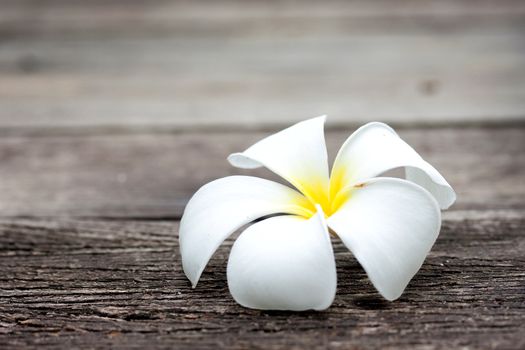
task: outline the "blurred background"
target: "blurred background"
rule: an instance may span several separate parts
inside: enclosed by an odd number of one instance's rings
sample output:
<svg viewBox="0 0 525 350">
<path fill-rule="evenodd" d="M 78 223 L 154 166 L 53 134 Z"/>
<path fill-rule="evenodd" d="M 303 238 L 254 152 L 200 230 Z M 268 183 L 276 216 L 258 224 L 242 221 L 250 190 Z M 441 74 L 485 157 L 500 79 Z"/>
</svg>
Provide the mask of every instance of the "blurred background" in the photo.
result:
<svg viewBox="0 0 525 350">
<path fill-rule="evenodd" d="M 177 130 L 231 128 L 273 128 L 322 114 L 327 114 L 329 126 L 354 126 L 370 120 L 380 120 L 397 125 L 419 125 L 521 122 L 525 114 L 525 2 L 518 0 L 487 1 L 462 0 L 426 1 L 419 0 L 349 1 L 251 1 L 229 0 L 211 1 L 121 0 L 0 0 L 0 125 L 3 129 L 36 132 L 63 128 L 164 129 Z"/>
<path fill-rule="evenodd" d="M 472 348 L 525 349 L 525 0 L 335 0 L 269 1 L 231 0 L 199 1 L 137 0 L 0 0 L 0 349 L 19 348 L 148 348 L 217 349 L 224 348 L 439 349 Z M 226 157 L 295 122 L 327 113 L 326 140 L 330 159 L 356 127 L 373 120 L 385 121 L 448 180 L 458 195 L 457 202 L 443 214 L 442 231 L 425 264 L 400 300 L 390 304 L 381 299 L 350 252 L 334 239 L 338 279 L 337 299 L 329 311 L 318 313 L 257 312 L 239 307 L 228 294 L 226 268 L 231 239 L 215 254 L 194 291 L 181 269 L 177 232 L 188 199 L 208 181 L 234 174 L 247 174 L 284 182 L 266 169 L 243 171 L 229 166 Z"/>
<path fill-rule="evenodd" d="M 484 0 L 293 1 L 41 0 L 0 0 L 0 213 L 6 216 L 179 218 L 190 196 L 202 185 L 219 177 L 242 173 L 278 179 L 265 170 L 244 172 L 232 168 L 225 160 L 228 154 L 242 150 L 273 131 L 314 116 L 328 114 L 326 141 L 331 159 L 354 128 L 375 119 L 392 124 L 404 139 L 448 179 L 459 195 L 454 210 L 522 208 L 525 189 L 522 171 L 525 161 L 525 1 L 511 0 L 492 1 Z"/>
</svg>

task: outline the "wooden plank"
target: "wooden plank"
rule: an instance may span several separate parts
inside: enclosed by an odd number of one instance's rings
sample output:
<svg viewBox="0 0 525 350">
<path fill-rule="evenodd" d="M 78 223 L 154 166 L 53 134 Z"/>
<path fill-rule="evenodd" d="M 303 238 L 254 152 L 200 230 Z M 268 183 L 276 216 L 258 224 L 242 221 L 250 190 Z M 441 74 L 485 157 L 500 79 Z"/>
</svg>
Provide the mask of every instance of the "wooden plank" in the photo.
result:
<svg viewBox="0 0 525 350">
<path fill-rule="evenodd" d="M 0 220 L 0 342 L 3 348 L 103 348 L 200 348 L 204 349 L 241 348 L 287 349 L 294 348 L 377 348 L 404 349 L 409 347 L 430 349 L 470 348 L 519 349 L 525 346 L 524 271 L 525 222 L 522 213 L 511 218 L 490 217 L 470 219 L 464 216 L 444 222 L 441 234 L 422 268 L 399 300 L 390 303 L 381 299 L 354 258 L 338 241 L 334 240 L 338 278 L 337 296 L 331 308 L 323 312 L 262 312 L 243 308 L 234 302 L 228 292 L 225 275 L 227 258 L 233 239 L 229 239 L 212 259 L 197 288 L 192 290 L 181 270 L 177 242 L 177 222 L 74 220 Z"/>
<path fill-rule="evenodd" d="M 18 135 L 4 135 L 0 140 L 0 192 L 2 196 L 0 203 L 0 216 L 65 216 L 96 217 L 179 218 L 188 199 L 199 187 L 214 179 L 235 174 L 247 174 L 280 180 L 267 170 L 241 171 L 230 166 L 225 159 L 229 153 L 243 150 L 270 133 L 258 132 L 160 133 L 130 134 L 60 134 L 44 136 Z M 399 134 L 424 157 L 441 171 L 458 193 L 458 200 L 452 210 L 478 210 L 525 209 L 525 180 L 522 175 L 525 167 L 525 128 L 467 128 L 401 129 Z M 352 130 L 340 129 L 327 132 L 326 137 L 330 156 L 334 157 L 338 149 Z"/>
<path fill-rule="evenodd" d="M 28 0 L 1 0 L 2 10 L 0 14 L 0 31 L 6 38 L 26 36 L 38 37 L 49 36 L 131 36 L 200 34 L 223 35 L 249 35 L 272 29 L 283 34 L 295 33 L 299 34 L 297 29 L 319 28 L 318 24 L 335 27 L 344 24 L 344 29 L 352 28 L 359 31 L 377 29 L 384 32 L 384 23 L 395 30 L 399 24 L 406 24 L 415 19 L 426 19 L 426 22 L 420 21 L 423 27 L 444 28 L 435 24 L 448 19 L 452 23 L 477 22 L 481 27 L 487 19 L 501 17 L 513 18 L 517 15 L 525 15 L 525 6 L 522 1 L 516 0 L 491 1 L 487 0 L 473 2 L 469 0 L 427 1 L 386 0 L 378 1 L 301 1 L 301 7 L 292 1 L 229 1 L 225 0 L 209 2 L 205 1 L 178 1 L 156 0 L 146 2 L 121 0 L 114 1 L 100 1 Z M 309 22 L 314 25 L 304 27 L 301 23 Z"/>
<path fill-rule="evenodd" d="M 476 34 L 404 36 L 381 35 L 375 36 L 341 36 L 325 38 L 239 40 L 225 43 L 223 39 L 194 41 L 185 39 L 80 41 L 24 41 L 5 44 L 0 50 L 0 126 L 5 127 L 33 127 L 118 126 L 122 128 L 147 125 L 169 126 L 182 130 L 201 125 L 235 125 L 256 127 L 282 125 L 316 115 L 327 114 L 338 123 L 354 125 L 375 119 L 402 124 L 436 124 L 484 121 L 523 121 L 525 114 L 525 48 L 521 44 L 525 27 L 519 32 L 498 34 L 486 36 Z"/>
<path fill-rule="evenodd" d="M 131 3 L 127 8 L 117 1 L 111 3 L 7 1 L 0 14 L 0 77 L 0 128 L 110 127 L 114 128 L 171 127 L 178 130 L 233 125 L 249 128 L 281 126 L 310 116 L 328 114 L 339 124 L 354 125 L 375 119 L 401 124 L 421 124 L 523 122 L 525 115 L 525 8 L 521 1 L 485 2 L 473 4 L 469 1 L 451 2 L 359 2 L 310 3 L 305 7 L 286 2 L 249 2 L 230 1 L 217 3 L 175 2 Z"/>
</svg>

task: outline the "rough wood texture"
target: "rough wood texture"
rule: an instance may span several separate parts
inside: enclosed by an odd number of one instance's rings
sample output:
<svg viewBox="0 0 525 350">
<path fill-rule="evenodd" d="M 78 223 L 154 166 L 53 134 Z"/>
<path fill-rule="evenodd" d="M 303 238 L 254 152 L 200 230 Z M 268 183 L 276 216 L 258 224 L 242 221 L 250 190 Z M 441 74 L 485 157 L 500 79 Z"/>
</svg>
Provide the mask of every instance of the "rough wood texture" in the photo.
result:
<svg viewBox="0 0 525 350">
<path fill-rule="evenodd" d="M 525 20 L 525 1 L 515 0 L 244 1 L 94 0 L 0 0 L 0 349 L 36 348 L 269 349 L 364 349 L 525 348 Z M 400 127 L 399 134 L 443 173 L 458 193 L 458 201 L 445 215 L 441 234 L 427 260 L 400 300 L 389 304 L 378 295 L 351 254 L 334 238 L 338 272 L 338 292 L 334 305 L 326 311 L 298 313 L 253 311 L 240 307 L 230 297 L 226 283 L 226 261 L 234 236 L 213 257 L 195 291 L 181 272 L 177 241 L 178 220 L 189 197 L 205 182 L 232 174 L 250 174 L 277 180 L 269 171 L 243 172 L 230 167 L 225 158 L 229 153 L 242 150 L 278 127 L 321 114 L 329 114 L 326 137 L 331 158 L 354 127 L 368 120 L 384 120 Z"/>
<path fill-rule="evenodd" d="M 213 179 L 233 174 L 251 174 L 278 180 L 276 176 L 267 171 L 241 171 L 230 166 L 226 159 L 228 154 L 245 149 L 269 132 L 226 132 L 222 133 L 137 134 L 53 135 L 48 137 L 8 136 L 0 137 L 0 189 L 3 199 L 0 203 L 0 216 L 48 216 L 61 215 L 93 217 L 179 218 L 188 199 L 199 187 Z M 453 209 L 525 209 L 525 179 L 522 172 L 525 167 L 525 127 L 514 128 L 420 129 L 399 130 L 401 136 L 442 172 L 458 193 L 458 200 Z M 333 158 L 340 146 L 353 130 L 331 131 L 326 134 L 330 154 Z"/>
<path fill-rule="evenodd" d="M 11 128 L 108 127 L 123 129 L 150 126 L 184 129 L 207 128 L 235 124 L 250 128 L 283 125 L 311 116 L 329 114 L 334 122 L 355 125 L 374 119 L 403 124 L 523 122 L 525 106 L 525 7 L 522 1 L 353 1 L 294 2 L 266 1 L 175 2 L 169 1 L 35 1 L 1 0 L 0 6 L 0 124 Z"/>
<path fill-rule="evenodd" d="M 290 313 L 286 312 L 261 312 L 242 308 L 232 300 L 227 290 L 225 270 L 231 239 L 215 255 L 196 289 L 192 289 L 182 273 L 177 251 L 177 222 L 49 220 L 0 220 L 0 342 L 3 348 L 25 346 L 36 348 L 55 346 L 64 348 L 112 346 L 118 348 L 271 348 L 404 348 L 408 347 L 449 349 L 465 346 L 479 348 L 524 348 L 525 306 L 524 300 L 525 282 L 525 223 L 522 212 L 514 212 L 503 219 L 489 215 L 446 219 L 435 247 L 401 299 L 392 303 L 386 302 L 378 295 L 353 257 L 340 243 L 334 241 L 338 271 L 338 293 L 333 306 L 325 312 Z"/>
</svg>

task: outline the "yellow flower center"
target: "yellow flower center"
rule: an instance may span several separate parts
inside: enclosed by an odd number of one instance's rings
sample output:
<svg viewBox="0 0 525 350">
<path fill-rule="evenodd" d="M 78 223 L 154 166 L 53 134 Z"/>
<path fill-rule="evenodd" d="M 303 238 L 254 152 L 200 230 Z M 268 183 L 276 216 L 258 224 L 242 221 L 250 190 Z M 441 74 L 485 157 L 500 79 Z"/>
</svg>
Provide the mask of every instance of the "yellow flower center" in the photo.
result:
<svg viewBox="0 0 525 350">
<path fill-rule="evenodd" d="M 337 211 L 341 206 L 350 196 L 350 191 L 345 189 L 344 173 L 340 170 L 332 175 L 328 189 L 322 180 L 309 182 L 310 183 L 295 183 L 294 185 L 303 193 L 305 197 L 295 204 L 300 212 L 300 215 L 306 218 L 310 218 L 317 212 L 316 205 L 317 204 L 321 207 L 324 213 L 325 217 L 329 217 Z"/>
</svg>

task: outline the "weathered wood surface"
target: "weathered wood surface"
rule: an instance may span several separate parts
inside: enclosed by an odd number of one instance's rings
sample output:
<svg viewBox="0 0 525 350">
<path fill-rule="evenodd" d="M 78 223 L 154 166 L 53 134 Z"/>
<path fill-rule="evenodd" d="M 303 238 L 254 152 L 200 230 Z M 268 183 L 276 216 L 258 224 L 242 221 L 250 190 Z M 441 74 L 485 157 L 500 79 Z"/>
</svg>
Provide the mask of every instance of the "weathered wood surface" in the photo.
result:
<svg viewBox="0 0 525 350">
<path fill-rule="evenodd" d="M 445 212 L 442 233 L 425 264 L 401 299 L 392 303 L 383 301 L 367 280 L 365 274 L 347 250 L 334 239 L 338 269 L 338 295 L 331 309 L 318 313 L 257 312 L 239 307 L 231 298 L 226 287 L 225 266 L 232 238 L 213 258 L 197 289 L 193 290 L 181 271 L 177 245 L 178 218 L 188 196 L 199 186 L 212 178 L 238 172 L 223 160 L 229 152 L 242 149 L 266 133 L 105 134 L 51 135 L 6 135 L 0 140 L 2 201 L 0 226 L 0 342 L 4 348 L 41 347 L 258 348 L 363 348 L 386 347 L 448 348 L 465 346 L 479 348 L 522 348 L 525 316 L 525 215 L 523 173 L 525 161 L 525 129 L 503 127 L 494 129 L 472 128 L 402 129 L 400 134 L 442 170 L 458 192 L 459 200 L 453 211 Z M 327 135 L 332 156 L 348 133 L 330 130 Z M 148 221 L 130 220 L 140 216 Z M 174 220 L 154 220 L 163 217 Z"/>
<path fill-rule="evenodd" d="M 486 1 L 404 1 L 248 1 L 0 0 L 0 349 L 41 348 L 292 349 L 418 348 L 423 349 L 477 348 L 525 349 L 525 2 L 518 0 Z M 213 258 L 195 291 L 181 272 L 177 241 L 178 222 L 188 198 L 206 181 L 233 174 L 251 174 L 279 180 L 268 171 L 240 171 L 231 167 L 225 159 L 229 153 L 242 150 L 278 127 L 321 114 L 329 114 L 326 136 L 331 159 L 354 127 L 368 120 L 383 120 L 400 127 L 399 134 L 443 173 L 458 193 L 458 201 L 444 216 L 442 232 L 424 265 L 399 301 L 388 303 L 378 295 L 351 254 L 334 238 L 338 272 L 338 292 L 334 305 L 326 311 L 298 313 L 253 311 L 238 306 L 228 293 L 225 272 L 232 236 Z"/>
<path fill-rule="evenodd" d="M 210 349 L 293 348 L 422 348 L 523 348 L 525 344 L 525 261 L 523 255 L 525 247 L 525 222 L 522 212 L 508 212 L 506 217 L 487 215 L 445 219 L 440 237 L 421 270 L 398 301 L 389 304 L 376 293 L 358 264 L 341 243 L 334 241 L 338 271 L 338 292 L 333 306 L 325 312 L 261 312 L 242 308 L 233 301 L 228 292 L 225 273 L 226 262 L 232 239 L 228 240 L 213 258 L 196 289 L 192 289 L 182 273 L 177 248 L 177 223 L 170 221 L 125 221 L 0 219 L 0 342 L 3 348 L 29 347 L 92 348 L 108 347 L 123 348 Z"/>
<path fill-rule="evenodd" d="M 282 125 L 310 116 L 329 114 L 334 122 L 354 125 L 375 119 L 401 124 L 419 124 L 523 122 L 525 105 L 525 6 L 522 1 L 361 1 L 285 2 L 248 1 L 193 2 L 183 1 L 39 1 L 1 0 L 0 6 L 0 125 L 12 128 L 35 128 L 78 127 L 131 129 L 150 126 L 181 129 L 211 128 L 233 124 L 247 128 Z"/>
<path fill-rule="evenodd" d="M 6 135 L 0 138 L 0 192 L 2 196 L 0 203 L 0 216 L 58 216 L 159 218 L 179 218 L 188 199 L 199 187 L 211 180 L 233 174 L 250 174 L 278 180 L 276 176 L 267 171 L 242 171 L 229 165 L 226 158 L 230 153 L 243 150 L 269 132 L 233 132 L 211 133 L 166 133 L 59 135 L 33 137 L 29 135 L 13 136 Z M 504 127 L 500 128 L 465 128 L 405 129 L 399 130 L 400 135 L 442 172 L 458 193 L 458 201 L 452 209 L 525 209 L 525 127 Z M 327 131 L 326 137 L 332 159 L 352 128 L 344 131 Z"/>
</svg>

